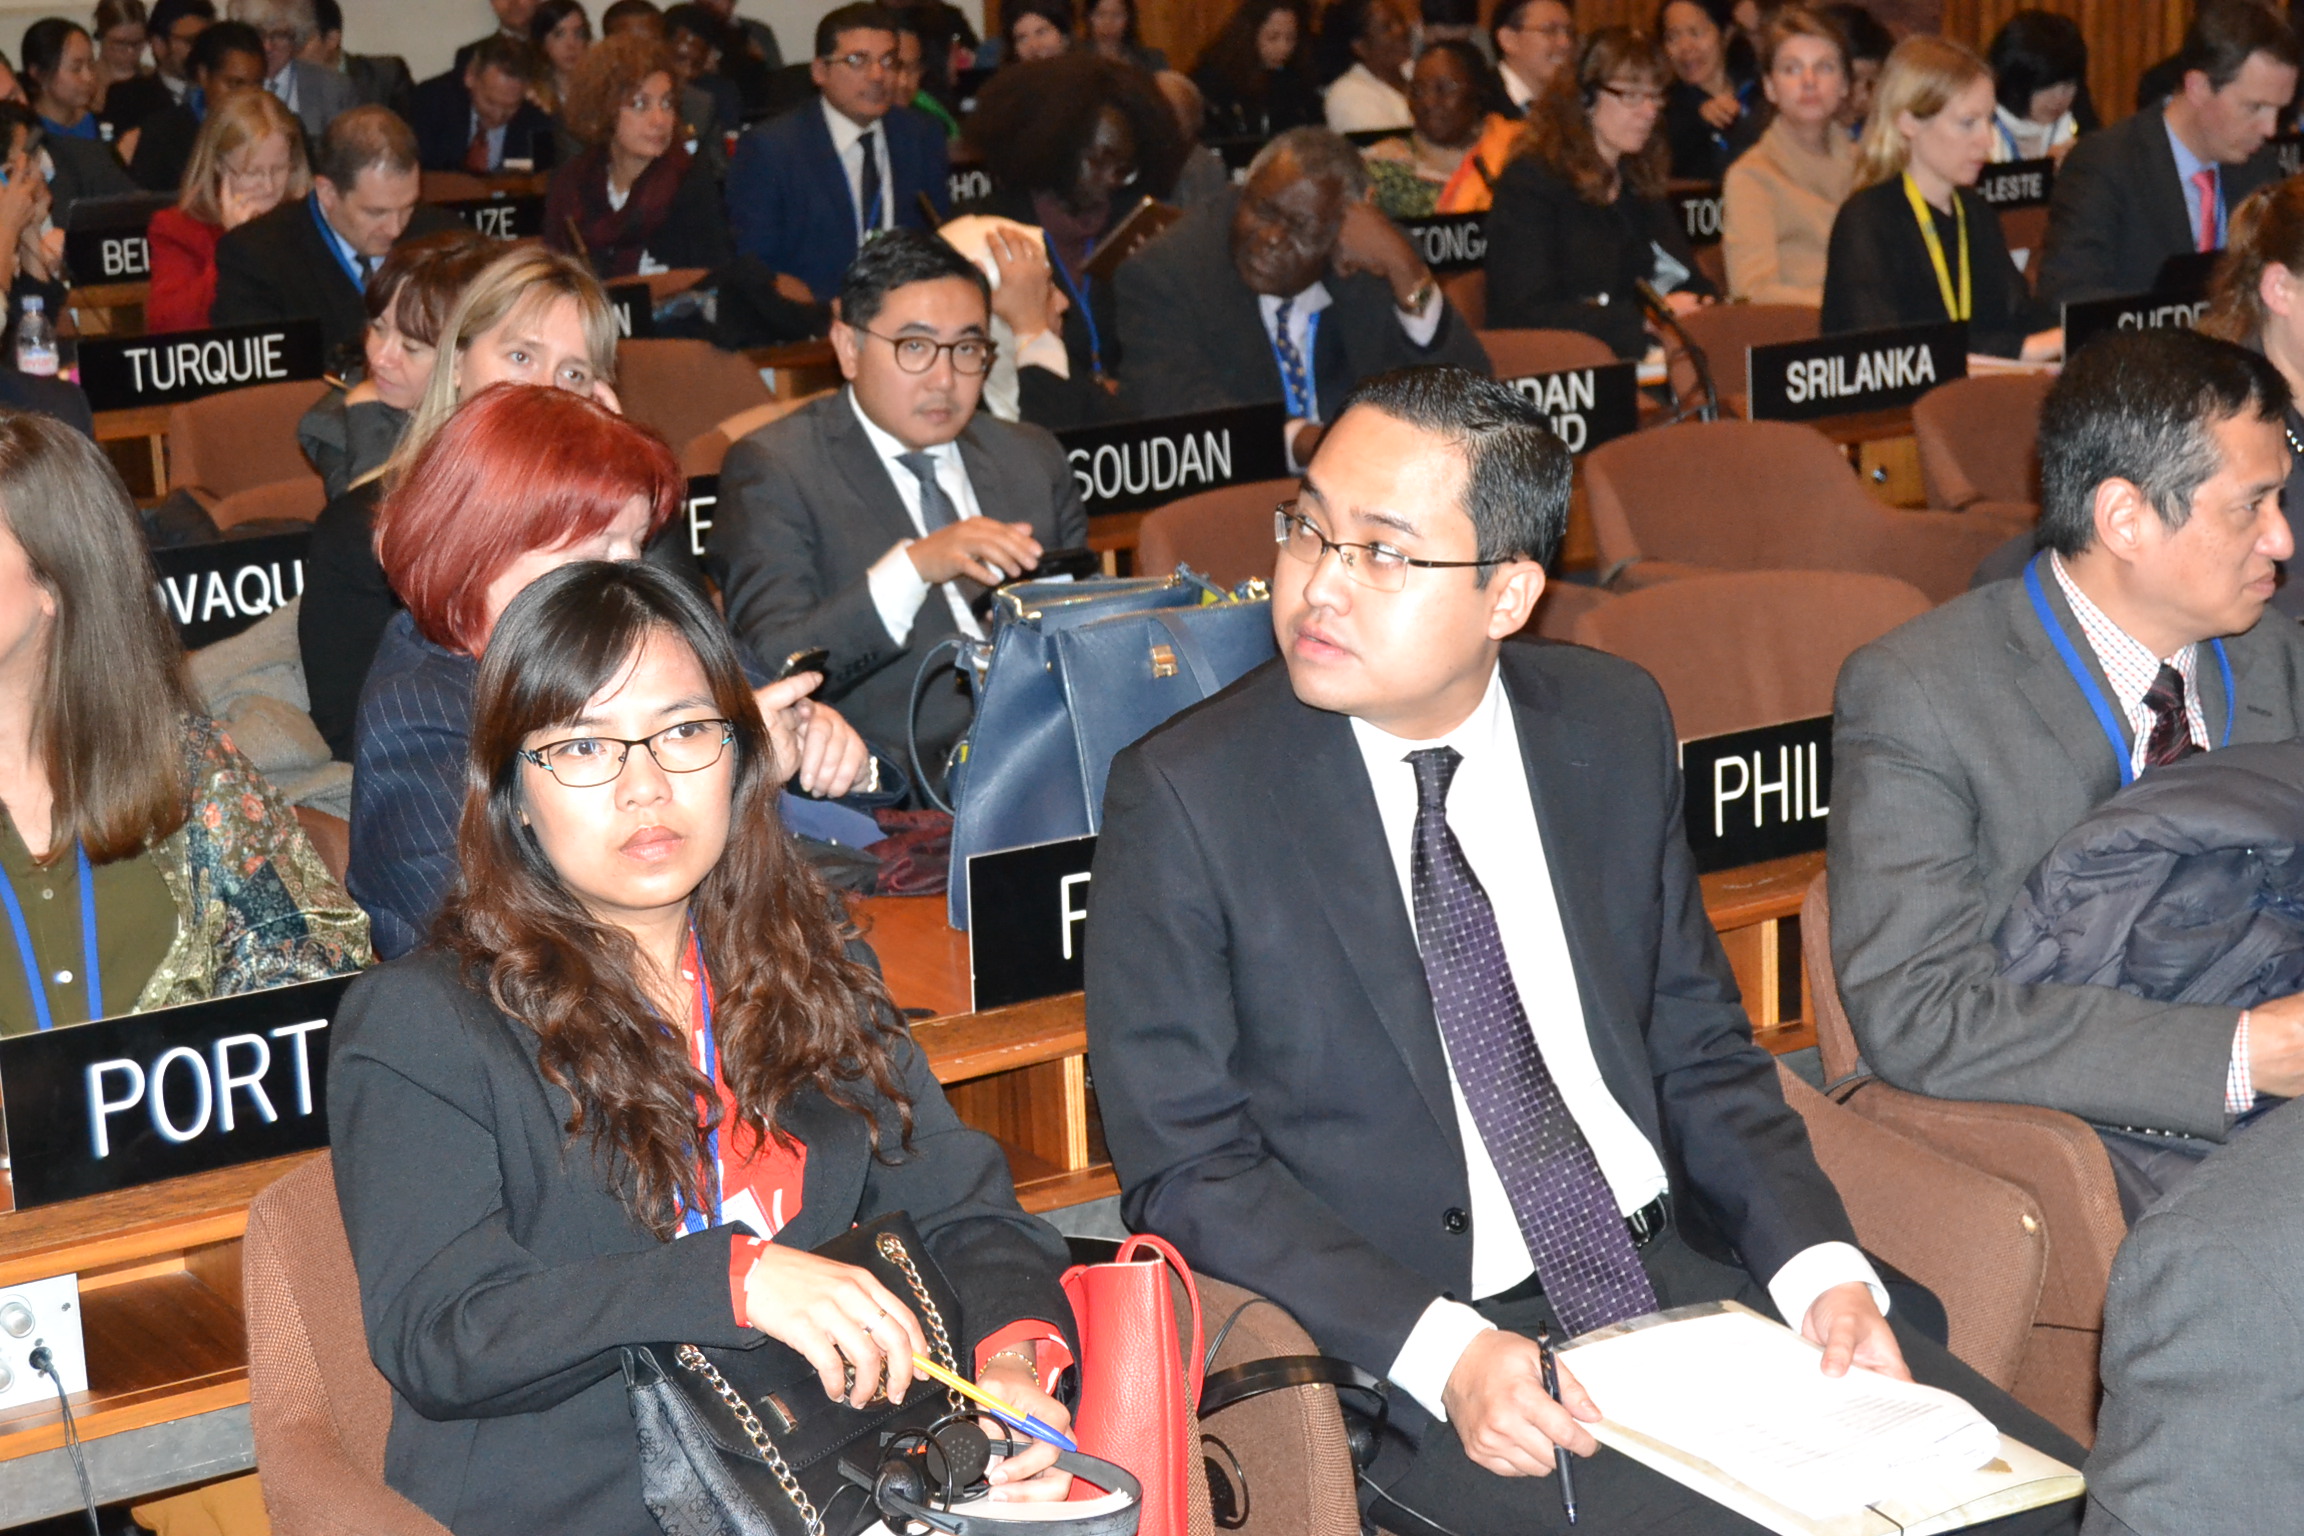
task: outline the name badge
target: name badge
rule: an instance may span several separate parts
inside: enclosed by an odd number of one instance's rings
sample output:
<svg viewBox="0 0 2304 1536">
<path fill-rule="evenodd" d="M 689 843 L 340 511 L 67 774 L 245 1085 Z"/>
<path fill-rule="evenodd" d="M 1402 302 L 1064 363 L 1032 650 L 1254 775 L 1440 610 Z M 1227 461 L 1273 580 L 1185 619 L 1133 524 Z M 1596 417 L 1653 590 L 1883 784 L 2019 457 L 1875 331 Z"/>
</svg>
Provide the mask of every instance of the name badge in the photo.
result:
<svg viewBox="0 0 2304 1536">
<path fill-rule="evenodd" d="M 16 1207 L 20 1210 L 326 1146 L 325 1093 L 330 1023 L 352 978 L 345 976 L 0 1039 L 0 1105 L 5 1111 Z"/>
<path fill-rule="evenodd" d="M 2121 331 L 2175 327 L 2194 328 L 2210 306 L 2205 292 L 2196 288 L 2188 292 L 2134 294 L 2092 301 L 2067 303 L 2062 310 L 2067 358 L 2094 339 Z"/>
<path fill-rule="evenodd" d="M 605 292 L 614 316 L 619 339 L 649 338 L 655 336 L 654 303 L 651 290 L 645 282 L 628 282 L 607 286 Z"/>
<path fill-rule="evenodd" d="M 1499 381 L 1518 392 L 1544 412 L 1552 429 L 1573 454 L 1581 454 L 1607 441 L 1636 431 L 1638 415 L 1637 363 L 1626 361 L 1608 365 L 1531 374 Z"/>
<path fill-rule="evenodd" d="M 95 411 L 108 411 L 175 403 L 256 384 L 321 378 L 323 370 L 322 332 L 317 320 L 301 320 L 133 338 L 89 338 L 79 344 L 80 383 Z"/>
<path fill-rule="evenodd" d="M 1974 188 L 1983 201 L 2000 211 L 2046 206 L 2052 196 L 2056 164 L 2051 157 L 2031 159 L 1987 165 Z"/>
<path fill-rule="evenodd" d="M 1796 421 L 1890 409 L 1906 405 L 1939 384 L 1966 376 L 1967 326 L 1962 322 L 1942 322 L 1841 334 L 1803 341 L 1749 348 L 1747 380 L 1751 418 Z"/>
<path fill-rule="evenodd" d="M 1832 762 L 1832 716 L 1822 716 L 1680 743 L 1686 833 L 1698 872 L 1707 873 L 1823 849 L 1826 845 Z"/>
<path fill-rule="evenodd" d="M 544 235 L 545 198 L 539 196 L 499 196 L 446 202 L 438 205 L 483 235 L 502 240 L 539 238 Z"/>
<path fill-rule="evenodd" d="M 176 624 L 186 650 L 195 649 L 235 635 L 301 594 L 304 583 L 304 558 L 311 536 L 308 529 L 252 538 L 228 539 L 157 549 L 152 552 L 162 606 Z"/>
<path fill-rule="evenodd" d="M 971 856 L 966 862 L 968 929 L 973 1009 L 979 1011 L 1083 989 L 1084 983 L 1084 937 L 1095 835 Z"/>
<path fill-rule="evenodd" d="M 1672 198 L 1677 207 L 1686 237 L 1691 245 L 1696 247 L 1718 244 L 1722 237 L 1722 189 L 1715 184 L 1673 193 Z"/>
<path fill-rule="evenodd" d="M 707 537 L 712 527 L 719 493 L 719 475 L 690 476 L 683 502 L 683 510 L 691 554 L 700 560 L 704 556 Z"/>
<path fill-rule="evenodd" d="M 1287 411 L 1279 403 L 1200 412 L 1110 426 L 1076 429 L 1058 434 L 1088 513 L 1095 515 L 1154 508 L 1193 494 L 1230 485 L 1285 477 L 1287 472 L 1283 435 Z"/>
<path fill-rule="evenodd" d="M 1483 265 L 1487 247 L 1484 214 L 1470 213 L 1399 221 L 1399 226 L 1434 273 L 1446 275 L 1477 269 Z"/>
</svg>

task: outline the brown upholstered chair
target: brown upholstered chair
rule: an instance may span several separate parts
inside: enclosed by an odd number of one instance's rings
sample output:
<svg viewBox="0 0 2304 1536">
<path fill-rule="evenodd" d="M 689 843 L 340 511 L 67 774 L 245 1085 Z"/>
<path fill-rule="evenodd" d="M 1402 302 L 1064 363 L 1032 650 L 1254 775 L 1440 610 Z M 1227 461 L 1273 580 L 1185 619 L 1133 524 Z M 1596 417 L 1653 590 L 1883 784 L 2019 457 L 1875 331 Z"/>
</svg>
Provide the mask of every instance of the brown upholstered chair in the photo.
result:
<svg viewBox="0 0 2304 1536">
<path fill-rule="evenodd" d="M 1443 293 L 1465 323 L 1478 332 L 1486 325 L 1486 275 L 1484 269 L 1476 269 L 1440 277 L 1439 285 Z"/>
<path fill-rule="evenodd" d="M 1822 1065 L 1829 1091 L 1856 1113 L 1966 1165 L 2018 1186 L 2033 1199 L 2047 1226 L 2048 1263 L 2040 1299 L 2011 1389 L 2013 1395 L 2087 1446 L 2093 1439 L 2100 1388 L 2097 1365 L 2109 1268 L 2126 1229 L 2108 1156 L 2096 1134 L 2080 1119 L 2059 1111 L 2021 1104 L 1937 1099 L 1903 1091 L 1865 1073 L 1837 986 L 1829 944 L 1830 914 L 1825 874 L 1817 877 L 1808 891 L 1801 917 L 1802 949 Z"/>
<path fill-rule="evenodd" d="M 1532 621 L 1523 631 L 1548 639 L 1574 640 L 1578 625 L 1584 616 L 1617 600 L 1616 594 L 1595 586 L 1555 580 L 1547 584 Z"/>
<path fill-rule="evenodd" d="M 2024 526 L 1996 516 L 1892 509 L 1864 490 L 1839 448 L 1812 427 L 1794 423 L 1725 421 L 1681 424 L 1632 434 L 1591 450 L 1582 463 L 1601 568 L 1615 582 L 1639 587 L 1706 571 L 1769 569 L 1867 571 L 1900 577 L 1940 603 L 1964 591 L 1978 562 Z"/>
<path fill-rule="evenodd" d="M 1866 573 L 1819 571 L 1759 571 L 1700 576 L 1632 592 L 1584 615 L 1572 630 L 1574 641 L 1632 660 L 1654 675 L 1666 695 L 1680 736 L 1686 740 L 1830 713 L 1837 672 L 1849 653 L 1930 608 L 1928 597 L 1903 580 Z"/>
<path fill-rule="evenodd" d="M 274 1536 L 448 1536 L 446 1529 L 384 1483 L 384 1453 L 391 1415 L 391 1391 L 368 1352 L 355 1273 L 338 1208 L 330 1158 L 324 1152 L 268 1187 L 251 1205 L 243 1253 L 243 1280 L 249 1353 L 249 1391 L 256 1452 Z"/>
<path fill-rule="evenodd" d="M 687 440 L 681 454 L 683 474 L 691 477 L 718 474 L 728 451 L 736 441 L 792 412 L 817 397 L 806 395 L 787 400 L 771 400 L 736 413 L 707 430 Z"/>
<path fill-rule="evenodd" d="M 174 405 L 168 412 L 169 487 L 189 490 L 204 506 L 212 507 L 236 491 L 313 475 L 298 443 L 296 429 L 301 416 L 324 396 L 330 386 L 321 380 L 253 385 Z"/>
<path fill-rule="evenodd" d="M 1820 310 L 1811 306 L 1737 303 L 1706 305 L 1680 318 L 1690 340 L 1704 351 L 1726 415 L 1742 416 L 1748 392 L 1746 354 L 1749 347 L 1814 338 L 1818 333 Z M 1683 402 L 1694 399 L 1698 387 L 1694 364 L 1675 343 L 1667 348 L 1671 384 Z"/>
<path fill-rule="evenodd" d="M 1270 480 L 1230 486 L 1181 499 L 1146 515 L 1139 527 L 1134 567 L 1141 576 L 1167 575 L 1181 562 L 1228 589 L 1252 578 L 1271 578 L 1276 556 L 1272 518 L 1274 506 L 1293 497 L 1295 480 Z"/>
<path fill-rule="evenodd" d="M 2049 210 L 2045 205 L 2003 211 L 1998 215 L 2004 240 L 2013 259 L 2019 262 L 2027 287 L 2035 286 L 2049 220 Z"/>
<path fill-rule="evenodd" d="M 2039 501 L 2037 443 L 2041 405 L 2054 380 L 2044 374 L 1997 374 L 1955 380 L 1935 387 L 1913 404 L 1912 417 L 1927 505 L 1934 508 L 1963 509 L 1980 502 L 2036 505 Z"/>
<path fill-rule="evenodd" d="M 723 351 L 702 340 L 689 338 L 652 338 L 625 341 L 618 347 L 616 388 L 627 417 L 659 432 L 671 445 L 683 445 L 730 417 L 775 399 L 754 365 L 740 353 Z"/>
<path fill-rule="evenodd" d="M 1478 337 L 1490 359 L 1495 378 L 1507 379 L 1568 369 L 1610 365 L 1617 360 L 1610 346 L 1581 331 L 1546 329 L 1481 330 Z"/>
<path fill-rule="evenodd" d="M 313 522 L 328 503 L 324 483 L 319 476 L 307 472 L 296 477 L 237 490 L 219 500 L 208 511 L 219 530 L 250 522 L 269 521 Z"/>
<path fill-rule="evenodd" d="M 297 806 L 294 811 L 298 821 L 325 867 L 340 884 L 344 881 L 348 867 L 349 847 L 349 822 L 343 818 L 306 806 Z"/>
<path fill-rule="evenodd" d="M 1354 1536 L 1361 1528 L 1355 1498 L 1354 1477 L 1336 1392 L 1327 1386 L 1303 1386 L 1270 1393 L 1235 1404 L 1201 1423 L 1200 1433 L 1220 1439 L 1245 1475 L 1250 1495 L 1247 1521 L 1240 1529 L 1250 1536 Z M 1318 1353 L 1318 1346 L 1284 1309 L 1245 1290 L 1204 1276 L 1196 1277 L 1208 1340 L 1237 1315 L 1210 1369 L 1217 1369 L 1275 1356 Z M 1206 1479 L 1193 1477 L 1193 1536 L 1214 1536 L 1202 1504 Z M 1180 1332 L 1189 1332 L 1189 1309 L 1179 1307 Z M 1222 1466 L 1226 1461 L 1211 1448 L 1203 1448 Z"/>
</svg>

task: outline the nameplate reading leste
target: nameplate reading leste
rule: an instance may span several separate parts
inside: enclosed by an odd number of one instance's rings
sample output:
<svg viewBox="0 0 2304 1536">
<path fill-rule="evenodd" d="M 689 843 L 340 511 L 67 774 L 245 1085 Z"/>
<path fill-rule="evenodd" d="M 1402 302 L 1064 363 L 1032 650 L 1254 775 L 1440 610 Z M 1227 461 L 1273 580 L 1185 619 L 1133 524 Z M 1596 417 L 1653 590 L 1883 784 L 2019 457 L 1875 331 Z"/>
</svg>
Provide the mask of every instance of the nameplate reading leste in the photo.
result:
<svg viewBox="0 0 2304 1536">
<path fill-rule="evenodd" d="M 2043 157 L 1986 165 L 1975 186 L 1981 199 L 2000 212 L 2048 205 L 2053 191 L 2056 163 L 2052 158 Z"/>
<path fill-rule="evenodd" d="M 1080 990 L 1084 987 L 1084 940 L 1095 835 L 970 856 L 966 863 L 968 930 L 973 1009 L 979 1011 Z"/>
<path fill-rule="evenodd" d="M 1539 408 L 1572 454 L 1581 454 L 1605 442 L 1636 430 L 1638 422 L 1637 363 L 1626 361 L 1612 364 L 1531 374 L 1500 380 Z"/>
<path fill-rule="evenodd" d="M 1283 434 L 1287 415 L 1283 405 L 1275 403 L 1202 412 L 1057 433 L 1089 515 L 1150 509 L 1197 493 L 1235 484 L 1282 478 L 1287 474 Z"/>
<path fill-rule="evenodd" d="M 1835 334 L 1834 336 L 1749 348 L 1747 378 L 1751 419 L 1800 421 L 1890 409 L 1906 405 L 1943 382 L 1966 377 L 1967 325 L 1958 321 Z"/>
<path fill-rule="evenodd" d="M 690 551 L 698 560 L 704 556 L 707 537 L 712 527 L 719 494 L 719 475 L 689 476 L 683 501 L 683 513 L 686 524 Z"/>
<path fill-rule="evenodd" d="M 319 379 L 323 372 L 322 332 L 317 320 L 300 320 L 131 338 L 84 338 L 79 344 L 80 383 L 94 411 L 113 411 L 176 403 L 253 385 Z"/>
<path fill-rule="evenodd" d="M 1832 716 L 1827 715 L 1680 743 L 1686 832 L 1698 872 L 1707 873 L 1824 849 L 1830 805 Z"/>
</svg>

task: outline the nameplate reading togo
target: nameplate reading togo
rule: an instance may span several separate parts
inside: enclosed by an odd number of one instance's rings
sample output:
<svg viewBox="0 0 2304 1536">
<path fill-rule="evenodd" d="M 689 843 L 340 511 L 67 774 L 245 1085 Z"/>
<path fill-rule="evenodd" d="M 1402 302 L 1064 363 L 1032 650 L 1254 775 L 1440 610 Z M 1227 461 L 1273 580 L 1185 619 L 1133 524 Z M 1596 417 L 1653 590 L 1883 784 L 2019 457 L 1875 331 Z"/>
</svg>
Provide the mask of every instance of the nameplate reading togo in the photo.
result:
<svg viewBox="0 0 2304 1536">
<path fill-rule="evenodd" d="M 1432 271 L 1446 275 L 1478 269 L 1483 266 L 1486 252 L 1485 216 L 1479 212 L 1398 221 L 1399 225 Z"/>
<path fill-rule="evenodd" d="M 126 215 L 120 223 L 67 230 L 65 237 L 65 260 L 77 284 L 147 282 L 151 274 L 147 231 L 152 209 L 143 208 Z"/>
<path fill-rule="evenodd" d="M 322 333 L 318 321 L 300 320 L 132 338 L 88 338 L 79 343 L 80 383 L 95 411 L 117 410 L 181 402 L 250 385 L 321 378 L 323 369 Z"/>
<path fill-rule="evenodd" d="M 492 238 L 505 240 L 539 238 L 544 235 L 545 198 L 539 196 L 500 196 L 450 201 L 439 205 L 478 232 Z"/>
<path fill-rule="evenodd" d="M 2043 157 L 1987 165 L 1976 184 L 1976 191 L 1983 200 L 1999 211 L 2045 206 L 2051 199 L 2055 175 L 2054 159 Z"/>
<path fill-rule="evenodd" d="M 683 501 L 683 509 L 690 551 L 696 558 L 701 559 L 705 553 L 706 539 L 712 527 L 719 493 L 719 475 L 713 474 L 689 477 Z"/>
<path fill-rule="evenodd" d="M 1637 363 L 1626 361 L 1608 365 L 1539 373 L 1501 380 L 1544 412 L 1553 431 L 1573 454 L 1580 454 L 1607 441 L 1636 431 L 1638 415 Z"/>
<path fill-rule="evenodd" d="M 972 856 L 966 861 L 968 932 L 972 986 L 972 1009 L 978 1011 L 1080 990 L 1084 987 L 1084 937 L 1095 835 Z"/>
<path fill-rule="evenodd" d="M 609 285 L 605 291 L 614 315 L 619 339 L 647 338 L 656 335 L 652 292 L 644 281 Z"/>
<path fill-rule="evenodd" d="M 1889 409 L 1906 405 L 1937 385 L 1966 375 L 1967 327 L 1960 321 L 1847 333 L 1748 349 L 1747 381 L 1751 418 L 1795 421 Z"/>
<path fill-rule="evenodd" d="M 19 1210 L 325 1146 L 325 1085 L 330 1022 L 352 977 L 345 976 L 0 1039 L 0 1108 L 4 1106 L 16 1205 Z"/>
<path fill-rule="evenodd" d="M 300 595 L 304 584 L 304 559 L 311 536 L 307 529 L 290 532 L 160 548 L 152 552 L 162 606 L 176 626 L 187 651 L 233 636 Z"/>
<path fill-rule="evenodd" d="M 1722 194 L 1719 185 L 1706 186 L 1678 191 L 1671 194 L 1679 213 L 1686 237 L 1691 245 L 1700 247 L 1719 243 L 1722 237 Z"/>
<path fill-rule="evenodd" d="M 2135 294 L 2092 301 L 2067 303 L 2062 312 L 2067 357 L 2094 339 L 2121 331 L 2176 327 L 2194 329 L 2210 304 L 2204 290 L 2195 287 L 2188 291 Z"/>
<path fill-rule="evenodd" d="M 1703 874 L 1825 848 L 1830 801 L 1832 716 L 1827 715 L 1680 743 L 1686 832 L 1697 870 Z"/>
<path fill-rule="evenodd" d="M 1058 434 L 1088 513 L 1095 515 L 1153 508 L 1197 493 L 1239 483 L 1281 478 L 1287 474 L 1284 440 L 1285 407 L 1276 403 L 1216 410 L 1107 426 L 1075 429 Z"/>
</svg>

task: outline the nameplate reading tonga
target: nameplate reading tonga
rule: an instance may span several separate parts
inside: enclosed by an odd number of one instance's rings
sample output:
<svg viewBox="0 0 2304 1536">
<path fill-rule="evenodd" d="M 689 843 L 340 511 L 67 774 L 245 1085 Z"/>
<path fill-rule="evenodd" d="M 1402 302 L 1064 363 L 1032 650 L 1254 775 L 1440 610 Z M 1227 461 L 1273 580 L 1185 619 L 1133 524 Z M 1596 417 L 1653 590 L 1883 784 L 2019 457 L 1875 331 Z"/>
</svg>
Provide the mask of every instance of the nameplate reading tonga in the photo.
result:
<svg viewBox="0 0 2304 1536">
<path fill-rule="evenodd" d="M 619 339 L 649 338 L 655 336 L 654 302 L 651 288 L 644 281 L 608 285 L 605 292 L 614 317 Z"/>
<path fill-rule="evenodd" d="M 1483 268 L 1487 248 L 1484 213 L 1467 213 L 1397 221 L 1429 268 L 1443 276 Z"/>
<path fill-rule="evenodd" d="M 2194 287 L 2188 290 L 2135 294 L 2063 305 L 2062 316 L 2067 358 L 2094 339 L 2122 331 L 2195 327 L 2210 305 L 2204 288 Z"/>
<path fill-rule="evenodd" d="M 308 530 L 160 548 L 152 552 L 162 606 L 177 626 L 185 649 L 195 649 L 235 635 L 298 596 L 305 585 L 303 561 L 311 538 Z"/>
<path fill-rule="evenodd" d="M 317 320 L 298 320 L 131 338 L 86 338 L 78 346 L 80 382 L 93 410 L 101 412 L 176 403 L 258 384 L 320 379 L 323 372 L 322 332 Z"/>
<path fill-rule="evenodd" d="M 438 205 L 481 234 L 491 238 L 505 240 L 539 238 L 544 236 L 545 199 L 540 196 L 497 196 L 485 198 L 455 200 Z"/>
<path fill-rule="evenodd" d="M 1089 515 L 1150 509 L 1198 493 L 1240 483 L 1281 478 L 1288 474 L 1283 437 L 1287 414 L 1283 405 L 1271 402 L 1057 433 Z"/>
<path fill-rule="evenodd" d="M 683 502 L 683 509 L 690 553 L 700 560 L 705 553 L 706 539 L 712 527 L 719 493 L 719 475 L 689 476 Z"/>
<path fill-rule="evenodd" d="M 1686 832 L 1698 872 L 1706 873 L 1824 849 L 1826 842 L 1830 799 L 1832 717 L 1827 715 L 1680 743 Z"/>
<path fill-rule="evenodd" d="M 1978 195 L 1998 212 L 2046 206 L 2052 195 L 2056 168 L 2054 159 L 2043 157 L 1987 165 L 1976 184 Z"/>
<path fill-rule="evenodd" d="M 1850 333 L 1749 348 L 1747 380 L 1751 419 L 1801 421 L 1890 409 L 1907 405 L 1941 383 L 1966 376 L 1967 328 L 1964 322 L 1944 322 Z"/>
<path fill-rule="evenodd" d="M 345 976 L 0 1039 L 0 1107 L 4 1107 L 16 1206 L 20 1210 L 326 1146 L 325 1085 L 330 1023 L 352 978 Z"/>
<path fill-rule="evenodd" d="M 1093 835 L 971 856 L 966 862 L 968 931 L 973 1010 L 979 1011 L 1084 989 L 1084 941 L 1092 861 L 1097 840 Z"/>
<path fill-rule="evenodd" d="M 1637 363 L 1627 360 L 1613 364 L 1524 375 L 1501 381 L 1537 406 L 1546 415 L 1552 430 L 1574 454 L 1581 454 L 1609 440 L 1632 433 L 1638 425 Z"/>
<path fill-rule="evenodd" d="M 1719 185 L 1706 185 L 1673 191 L 1670 196 L 1679 214 L 1684 232 L 1690 244 L 1698 247 L 1717 244 L 1722 240 L 1722 193 Z"/>
</svg>

